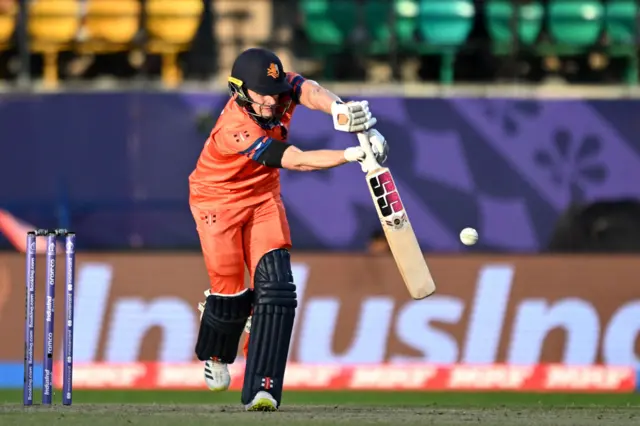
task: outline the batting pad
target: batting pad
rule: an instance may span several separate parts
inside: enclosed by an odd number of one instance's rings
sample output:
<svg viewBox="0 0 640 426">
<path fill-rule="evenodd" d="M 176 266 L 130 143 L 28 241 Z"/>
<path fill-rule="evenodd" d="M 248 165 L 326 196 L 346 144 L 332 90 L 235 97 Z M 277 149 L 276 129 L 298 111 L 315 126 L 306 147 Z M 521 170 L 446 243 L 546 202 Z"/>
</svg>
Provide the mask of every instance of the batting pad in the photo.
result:
<svg viewBox="0 0 640 426">
<path fill-rule="evenodd" d="M 271 394 L 279 406 L 281 401 L 284 376 L 297 304 L 296 288 L 293 282 L 289 252 L 283 248 L 266 253 L 257 265 L 254 277 L 254 292 L 255 296 L 252 321 L 242 394 L 242 404 L 249 404 L 257 393 L 263 390 Z"/>
<path fill-rule="evenodd" d="M 237 354 L 239 342 L 246 322 L 250 314 L 253 300 L 253 293 L 249 288 L 235 295 L 228 295 L 212 294 L 207 297 L 195 349 L 195 353 L 200 361 L 205 361 L 215 357 L 221 362 L 230 364 L 234 362 Z"/>
</svg>

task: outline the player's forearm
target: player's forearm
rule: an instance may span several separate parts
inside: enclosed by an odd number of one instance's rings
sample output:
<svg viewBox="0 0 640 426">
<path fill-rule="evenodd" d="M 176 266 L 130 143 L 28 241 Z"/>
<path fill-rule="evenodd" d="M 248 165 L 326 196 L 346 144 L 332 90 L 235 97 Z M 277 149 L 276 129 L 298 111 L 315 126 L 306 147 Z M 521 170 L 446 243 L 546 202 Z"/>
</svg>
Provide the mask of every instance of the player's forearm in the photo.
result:
<svg viewBox="0 0 640 426">
<path fill-rule="evenodd" d="M 329 169 L 339 166 L 348 162 L 345 156 L 345 151 L 341 150 L 319 150 L 303 152 L 298 150 L 294 147 L 290 147 L 285 153 L 282 159 L 282 167 L 290 170 L 301 171 L 312 171 Z"/>
<path fill-rule="evenodd" d="M 300 103 L 309 109 L 322 111 L 328 114 L 331 114 L 331 107 L 333 102 L 341 100 L 340 97 L 313 81 L 307 80 L 302 86 L 301 90 Z"/>
<path fill-rule="evenodd" d="M 330 169 L 347 163 L 343 150 L 315 150 L 317 151 L 301 152 L 298 168 L 299 171 L 310 171 Z"/>
</svg>

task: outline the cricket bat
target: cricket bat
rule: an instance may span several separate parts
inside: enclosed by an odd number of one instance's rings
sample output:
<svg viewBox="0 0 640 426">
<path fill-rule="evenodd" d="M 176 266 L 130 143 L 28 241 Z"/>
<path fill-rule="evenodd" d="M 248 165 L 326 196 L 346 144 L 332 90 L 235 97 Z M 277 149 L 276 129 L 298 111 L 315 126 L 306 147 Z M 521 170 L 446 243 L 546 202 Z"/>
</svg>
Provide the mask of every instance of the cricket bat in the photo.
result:
<svg viewBox="0 0 640 426">
<path fill-rule="evenodd" d="M 418 300 L 426 298 L 435 292 L 436 286 L 418 242 L 397 188 L 389 168 L 381 166 L 376 160 L 366 133 L 358 133 L 358 138 L 361 148 L 366 152 L 366 158 L 363 162 L 363 168 L 366 172 L 366 180 L 384 232 L 394 259 L 405 284 L 412 298 Z"/>
</svg>

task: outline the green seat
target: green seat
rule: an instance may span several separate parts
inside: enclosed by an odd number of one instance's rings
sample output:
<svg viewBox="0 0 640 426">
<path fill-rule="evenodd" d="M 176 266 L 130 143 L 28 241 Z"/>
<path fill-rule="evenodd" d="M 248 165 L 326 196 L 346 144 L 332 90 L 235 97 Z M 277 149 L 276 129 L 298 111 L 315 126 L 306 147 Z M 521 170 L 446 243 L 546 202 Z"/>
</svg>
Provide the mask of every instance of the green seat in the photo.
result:
<svg viewBox="0 0 640 426">
<path fill-rule="evenodd" d="M 395 0 L 395 30 L 400 46 L 404 47 L 413 45 L 415 40 L 419 13 L 419 6 L 417 0 Z"/>
<path fill-rule="evenodd" d="M 606 5 L 605 14 L 605 21 L 606 29 L 610 42 L 616 44 L 633 44 L 635 39 L 638 25 L 637 19 L 638 11 L 638 6 L 635 0 L 610 0 Z"/>
<path fill-rule="evenodd" d="M 417 21 L 419 9 L 417 0 L 369 0 L 363 4 L 366 27 L 371 41 L 369 52 L 373 54 L 385 54 L 389 53 L 392 47 L 392 35 L 395 36 L 396 48 L 402 52 L 411 51 L 414 44 L 414 38 L 417 27 Z"/>
<path fill-rule="evenodd" d="M 321 56 L 331 53 L 336 53 L 342 51 L 346 44 L 350 33 L 354 27 L 354 23 L 357 22 L 357 6 L 354 0 L 301 0 L 300 8 L 304 21 L 304 30 L 310 42 L 315 53 Z"/>
<path fill-rule="evenodd" d="M 604 12 L 604 8 L 600 1 L 594 0 L 550 0 L 548 8 L 549 24 L 549 30 L 551 35 L 556 43 L 577 47 L 585 47 L 595 44 L 599 37 L 603 26 Z"/>
<path fill-rule="evenodd" d="M 430 45 L 446 48 L 457 47 L 465 42 L 473 26 L 473 19 L 475 15 L 475 9 L 472 0 L 420 0 L 420 11 L 418 21 L 419 31 L 425 40 Z"/>
<path fill-rule="evenodd" d="M 343 52 L 348 48 L 351 36 L 355 36 L 361 24 L 368 37 L 361 40 L 363 53 L 374 55 L 385 55 L 390 53 L 393 48 L 402 52 L 410 51 L 414 45 L 414 37 L 418 12 L 417 0 L 370 0 L 363 2 L 356 0 L 301 0 L 300 8 L 304 21 L 304 30 L 311 44 L 311 54 L 325 61 L 324 73 L 326 78 L 332 78 L 335 64 L 335 54 Z"/>
<path fill-rule="evenodd" d="M 300 9 L 304 21 L 303 23 L 304 31 L 310 43 L 310 54 L 323 61 L 323 72 L 324 78 L 331 79 L 335 77 L 336 55 L 344 52 L 348 45 L 349 36 L 354 28 L 354 24 L 357 20 L 358 9 L 355 0 L 301 0 Z"/>
<path fill-rule="evenodd" d="M 440 73 L 440 79 L 443 84 L 450 84 L 454 78 L 454 66 L 456 51 L 465 43 L 473 25 L 475 10 L 473 0 L 420 0 L 420 8 L 418 20 L 418 30 L 424 42 L 420 47 L 421 53 L 437 53 L 442 55 L 442 63 Z"/>
<path fill-rule="evenodd" d="M 512 36 L 512 22 L 516 9 L 511 0 L 489 0 L 486 7 L 486 16 L 488 31 L 491 38 L 495 46 L 501 51 L 501 48 L 510 46 L 514 40 Z M 532 45 L 537 39 L 540 33 L 542 27 L 544 14 L 544 8 L 539 1 L 534 1 L 520 6 L 517 18 L 517 39 L 521 44 L 528 45 Z"/>
<path fill-rule="evenodd" d="M 613 56 L 622 57 L 627 57 L 624 79 L 628 85 L 637 85 L 638 83 L 640 68 L 636 51 L 636 45 L 635 41 L 638 28 L 637 18 L 639 10 L 638 4 L 633 0 L 609 0 L 605 9 L 605 25 L 609 41 L 609 46 L 608 53 Z"/>
</svg>

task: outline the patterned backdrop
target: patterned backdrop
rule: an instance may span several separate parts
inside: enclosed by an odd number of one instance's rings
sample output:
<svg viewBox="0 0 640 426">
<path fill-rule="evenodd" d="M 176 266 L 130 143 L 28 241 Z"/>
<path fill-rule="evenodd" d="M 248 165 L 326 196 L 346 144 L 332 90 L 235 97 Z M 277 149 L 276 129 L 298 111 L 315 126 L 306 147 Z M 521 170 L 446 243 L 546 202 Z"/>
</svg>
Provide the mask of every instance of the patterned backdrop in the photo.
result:
<svg viewBox="0 0 640 426">
<path fill-rule="evenodd" d="M 388 162 L 424 250 L 463 251 L 456 234 L 465 226 L 477 227 L 482 238 L 476 250 L 505 251 L 535 251 L 546 244 L 558 216 L 571 203 L 605 198 L 640 197 L 640 120 L 640 103 L 632 100 L 606 101 L 518 101 L 498 99 L 437 99 L 378 97 L 368 99 L 379 123 L 378 128 L 392 144 Z M 192 170 L 209 129 L 227 98 L 217 94 L 127 92 L 98 94 L 8 95 L 0 99 L 0 132 L 2 139 L 0 206 L 38 226 L 69 226 L 79 233 L 79 245 L 85 248 L 166 247 L 197 247 L 197 236 L 187 203 L 187 176 Z M 324 172 L 282 172 L 283 191 L 296 247 L 303 249 L 358 250 L 364 248 L 367 238 L 379 225 L 359 166 L 350 165 Z M 341 148 L 356 144 L 356 137 L 334 131 L 329 116 L 299 108 L 293 123 L 290 140 L 304 149 Z"/>
</svg>

